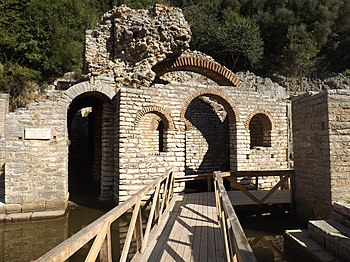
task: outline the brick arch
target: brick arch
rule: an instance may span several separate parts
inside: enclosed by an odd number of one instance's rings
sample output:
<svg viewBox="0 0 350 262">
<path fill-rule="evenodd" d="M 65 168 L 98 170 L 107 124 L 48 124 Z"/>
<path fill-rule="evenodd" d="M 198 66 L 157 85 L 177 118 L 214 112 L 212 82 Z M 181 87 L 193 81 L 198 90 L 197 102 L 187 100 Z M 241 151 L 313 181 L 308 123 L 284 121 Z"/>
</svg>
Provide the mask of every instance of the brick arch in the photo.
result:
<svg viewBox="0 0 350 262">
<path fill-rule="evenodd" d="M 262 109 L 258 109 L 256 110 L 255 110 L 251 113 L 249 115 L 245 121 L 244 123 L 245 127 L 248 131 L 249 127 L 249 125 L 251 121 L 251 120 L 254 116 L 258 114 L 262 114 L 266 116 L 270 121 L 271 125 L 271 129 L 273 129 L 275 128 L 275 124 L 272 115 L 267 111 Z"/>
<path fill-rule="evenodd" d="M 68 107 L 74 99 L 82 95 L 90 93 L 94 93 L 95 94 L 104 100 L 107 98 L 110 100 L 115 96 L 116 92 L 115 93 L 115 88 L 110 85 L 107 84 L 99 81 L 94 82 L 90 82 L 86 81 L 87 82 L 82 82 L 72 86 L 64 92 L 63 93 L 59 99 L 60 103 L 65 105 Z"/>
<path fill-rule="evenodd" d="M 156 74 L 157 78 L 168 72 L 177 71 L 190 71 L 198 73 L 208 77 L 219 85 L 226 86 L 231 86 L 242 87 L 242 82 L 237 78 L 233 72 L 222 66 L 218 63 L 210 59 L 204 57 L 200 57 L 190 56 L 179 56 L 175 58 L 169 58 L 157 63 L 152 69 Z"/>
<path fill-rule="evenodd" d="M 228 115 L 230 122 L 235 123 L 238 121 L 239 116 L 238 111 L 232 99 L 228 96 L 219 90 L 217 89 L 207 88 L 209 89 L 202 89 L 195 92 L 188 97 L 184 103 L 181 110 L 180 115 L 180 120 L 185 123 L 186 128 L 187 130 L 192 129 L 192 124 L 185 118 L 186 111 L 190 104 L 194 99 L 199 97 L 205 95 L 210 97 L 211 96 L 215 97 L 220 104 L 224 107 Z"/>
<path fill-rule="evenodd" d="M 167 110 L 162 107 L 156 106 L 148 106 L 146 107 L 145 107 L 141 110 L 137 112 L 137 114 L 135 118 L 134 126 L 136 127 L 139 124 L 142 117 L 149 113 L 153 113 L 157 115 L 163 122 L 167 130 L 175 130 L 175 128 L 173 120 L 171 116 L 167 111 Z"/>
</svg>

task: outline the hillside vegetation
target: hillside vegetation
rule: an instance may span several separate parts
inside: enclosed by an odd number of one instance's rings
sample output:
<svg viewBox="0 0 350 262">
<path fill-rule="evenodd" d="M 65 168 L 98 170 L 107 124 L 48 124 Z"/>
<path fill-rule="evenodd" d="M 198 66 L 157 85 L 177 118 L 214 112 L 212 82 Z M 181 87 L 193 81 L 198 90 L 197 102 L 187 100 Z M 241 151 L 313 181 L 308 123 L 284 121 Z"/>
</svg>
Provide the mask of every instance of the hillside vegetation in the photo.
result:
<svg viewBox="0 0 350 262">
<path fill-rule="evenodd" d="M 0 91 L 10 92 L 12 109 L 24 105 L 34 92 L 38 92 L 46 83 L 68 71 L 75 71 L 78 76 L 81 72 L 85 30 L 94 28 L 101 15 L 115 5 L 125 4 L 133 8 L 144 8 L 157 2 L 182 8 L 186 18 L 190 23 L 193 35 L 192 48 L 206 53 L 233 71 L 249 70 L 265 76 L 276 74 L 297 77 L 308 77 L 326 73 L 342 73 L 350 75 L 350 1 L 346 0 L 165 0 L 161 1 L 145 0 L 134 1 L 86 0 L 2 0 L 0 4 Z"/>
</svg>

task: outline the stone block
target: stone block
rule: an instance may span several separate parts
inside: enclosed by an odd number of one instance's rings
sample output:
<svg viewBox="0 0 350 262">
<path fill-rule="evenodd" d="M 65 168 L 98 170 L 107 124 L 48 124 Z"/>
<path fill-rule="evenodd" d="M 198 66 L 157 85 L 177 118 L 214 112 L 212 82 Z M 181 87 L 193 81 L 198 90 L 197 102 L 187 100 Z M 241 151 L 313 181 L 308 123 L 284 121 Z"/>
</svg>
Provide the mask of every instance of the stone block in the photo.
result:
<svg viewBox="0 0 350 262">
<path fill-rule="evenodd" d="M 22 212 L 34 211 L 38 211 L 45 210 L 45 203 L 23 203 L 22 206 Z"/>
<path fill-rule="evenodd" d="M 17 213 L 21 212 L 21 204 L 6 204 L 5 209 L 5 213 L 8 214 Z"/>
<path fill-rule="evenodd" d="M 31 217 L 32 212 L 27 212 L 23 213 L 17 213 L 7 214 L 7 219 L 9 219 L 13 222 L 18 221 L 29 221 Z"/>
<path fill-rule="evenodd" d="M 51 211 L 46 211 L 34 212 L 31 214 L 31 218 L 32 220 L 36 220 L 52 218 L 57 218 L 65 215 L 65 210 L 53 210 Z"/>
<path fill-rule="evenodd" d="M 63 210 L 65 211 L 67 207 L 67 205 L 68 203 L 64 201 L 50 201 L 46 202 L 45 206 L 45 210 Z"/>
</svg>

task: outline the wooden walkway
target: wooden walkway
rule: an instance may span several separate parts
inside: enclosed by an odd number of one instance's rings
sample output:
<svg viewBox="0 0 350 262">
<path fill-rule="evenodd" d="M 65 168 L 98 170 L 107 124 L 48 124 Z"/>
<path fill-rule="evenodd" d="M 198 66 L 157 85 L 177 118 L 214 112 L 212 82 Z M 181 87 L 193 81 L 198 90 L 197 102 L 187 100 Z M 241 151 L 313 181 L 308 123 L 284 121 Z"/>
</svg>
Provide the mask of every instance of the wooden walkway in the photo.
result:
<svg viewBox="0 0 350 262">
<path fill-rule="evenodd" d="M 175 261 L 179 262 L 198 261 L 225 261 L 225 254 L 222 234 L 217 221 L 217 214 L 215 204 L 215 197 L 214 193 L 199 193 L 174 196 L 165 215 L 156 229 L 150 237 L 150 241 L 144 253 L 138 254 L 134 257 L 133 261 Z"/>
<path fill-rule="evenodd" d="M 254 201 L 241 191 L 227 191 L 227 193 L 231 202 L 233 206 L 237 206 L 258 205 Z M 291 202 L 291 194 L 290 190 L 277 190 L 267 199 L 265 200 L 263 204 L 290 204 Z M 250 193 L 258 199 L 262 199 L 269 191 L 270 190 L 249 190 Z"/>
</svg>

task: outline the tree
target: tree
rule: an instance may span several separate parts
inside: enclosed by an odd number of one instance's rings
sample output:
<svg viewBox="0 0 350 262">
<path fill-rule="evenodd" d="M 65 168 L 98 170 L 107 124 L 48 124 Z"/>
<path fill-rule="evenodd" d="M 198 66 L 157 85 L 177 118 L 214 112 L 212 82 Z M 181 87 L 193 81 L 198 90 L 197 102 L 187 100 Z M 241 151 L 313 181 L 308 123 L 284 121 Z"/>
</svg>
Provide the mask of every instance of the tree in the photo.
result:
<svg viewBox="0 0 350 262">
<path fill-rule="evenodd" d="M 317 47 L 317 43 L 313 37 L 312 34 L 306 31 L 306 25 L 302 24 L 298 26 L 289 26 L 287 37 L 290 43 L 286 47 L 284 53 L 285 53 L 284 62 L 285 73 L 288 75 L 295 75 L 299 76 L 306 75 L 309 70 L 314 66 L 316 61 L 316 57 L 319 51 Z"/>
</svg>

